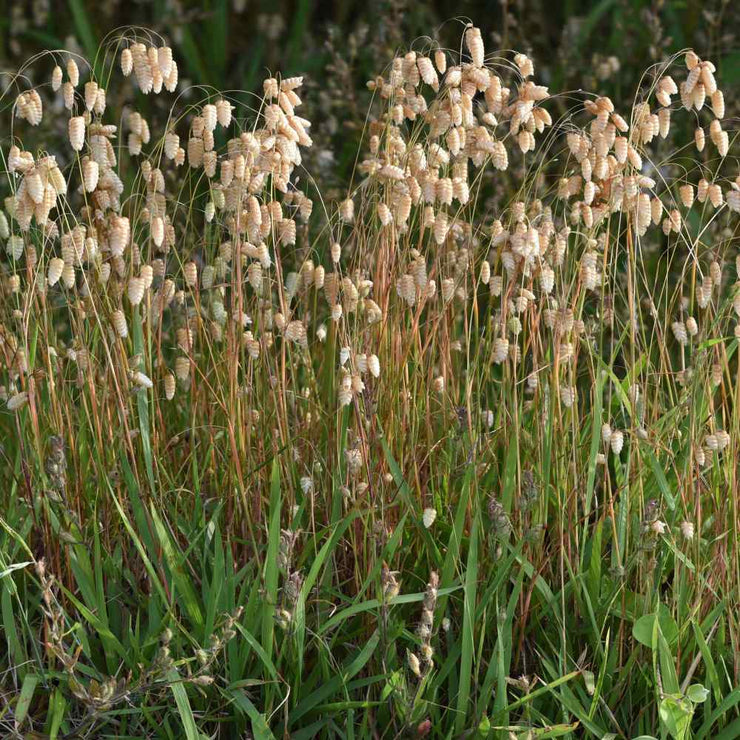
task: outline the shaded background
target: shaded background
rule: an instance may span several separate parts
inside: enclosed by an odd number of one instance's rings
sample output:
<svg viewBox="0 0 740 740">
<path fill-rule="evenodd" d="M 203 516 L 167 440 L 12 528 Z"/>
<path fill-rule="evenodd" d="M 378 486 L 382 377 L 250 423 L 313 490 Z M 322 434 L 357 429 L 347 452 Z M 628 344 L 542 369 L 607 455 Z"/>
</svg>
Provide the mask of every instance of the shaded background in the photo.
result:
<svg viewBox="0 0 740 740">
<path fill-rule="evenodd" d="M 383 71 L 397 49 L 421 48 L 430 38 L 446 46 L 458 46 L 466 19 L 481 27 L 487 50 L 514 49 L 530 54 L 535 60 L 537 81 L 558 92 L 583 88 L 612 96 L 618 107 L 628 108 L 643 72 L 653 63 L 688 46 L 716 62 L 722 86 L 730 90 L 740 81 L 740 2 L 729 0 L 672 0 L 653 2 L 642 0 L 520 0 L 492 2 L 385 0 L 336 0 L 332 2 L 269 0 L 96 0 L 3 0 L 7 7 L 0 15 L 0 70 L 15 70 L 37 50 L 69 48 L 93 58 L 102 39 L 122 26 L 140 26 L 160 33 L 174 49 L 183 84 L 211 85 L 224 90 L 258 91 L 267 71 L 306 75 L 303 115 L 314 122 L 313 137 L 318 145 L 311 152 L 311 171 L 321 176 L 324 187 L 340 187 L 351 173 L 369 98 L 364 82 Z M 728 99 L 728 118 L 737 110 L 735 101 Z M 565 94 L 562 109 L 569 105 Z"/>
</svg>

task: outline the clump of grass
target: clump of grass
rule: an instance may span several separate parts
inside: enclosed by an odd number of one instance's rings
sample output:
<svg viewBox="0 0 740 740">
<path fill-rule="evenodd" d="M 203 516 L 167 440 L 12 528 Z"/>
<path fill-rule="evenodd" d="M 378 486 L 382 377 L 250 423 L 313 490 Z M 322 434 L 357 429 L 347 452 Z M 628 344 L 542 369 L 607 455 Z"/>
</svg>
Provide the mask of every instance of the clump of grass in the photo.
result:
<svg viewBox="0 0 740 740">
<path fill-rule="evenodd" d="M 29 89 L 22 69 L 4 97 L 15 116 L 3 154 L 7 172 L 0 335 L 3 411 L 2 615 L 8 658 L 2 686 L 10 698 L 2 720 L 10 733 L 164 736 L 380 735 L 530 737 L 647 735 L 731 737 L 738 725 L 737 607 L 740 582 L 736 465 L 738 301 L 736 249 L 740 185 L 731 154 L 735 142 L 712 64 L 691 51 L 648 69 L 631 111 L 619 114 L 610 98 L 583 93 L 551 94 L 524 53 L 487 54 L 480 31 L 467 25 L 460 54 L 420 41 L 368 84 L 374 99 L 350 191 L 329 202 L 301 163 L 312 142 L 310 121 L 300 116 L 302 77 L 269 77 L 249 108 L 228 94 L 200 88 L 162 113 L 149 97 L 177 93 L 178 66 L 168 46 L 134 28 L 108 40 L 92 66 L 54 51 L 30 62 L 49 66 L 50 84 Z M 139 91 L 132 100 L 115 89 L 123 75 Z M 693 132 L 687 142 L 673 119 L 684 117 Z"/>
</svg>

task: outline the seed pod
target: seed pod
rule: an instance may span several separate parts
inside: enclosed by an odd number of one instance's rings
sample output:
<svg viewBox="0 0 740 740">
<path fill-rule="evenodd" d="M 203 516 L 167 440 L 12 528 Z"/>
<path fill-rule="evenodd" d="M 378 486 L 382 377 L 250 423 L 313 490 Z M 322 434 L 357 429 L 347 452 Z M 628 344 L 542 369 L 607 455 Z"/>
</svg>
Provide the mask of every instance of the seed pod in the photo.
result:
<svg viewBox="0 0 740 740">
<path fill-rule="evenodd" d="M 227 100 L 222 99 L 216 102 L 216 110 L 218 123 L 224 128 L 228 128 L 230 126 L 232 119 L 232 113 L 234 106 Z"/>
<path fill-rule="evenodd" d="M 41 203 L 43 199 L 45 188 L 39 172 L 35 169 L 27 174 L 24 179 L 26 190 L 32 201 L 37 204 Z"/>
<path fill-rule="evenodd" d="M 140 277 L 131 277 L 128 282 L 127 289 L 127 293 L 130 303 L 135 306 L 141 303 L 146 289 L 144 280 Z"/>
<path fill-rule="evenodd" d="M 247 269 L 247 278 L 250 284 L 257 294 L 261 294 L 262 288 L 262 265 L 258 262 L 252 262 Z"/>
<path fill-rule="evenodd" d="M 624 436 L 622 430 L 613 430 L 610 440 L 610 444 L 613 454 L 618 457 L 623 449 L 624 441 Z"/>
<path fill-rule="evenodd" d="M 66 110 L 71 110 L 74 104 L 74 86 L 69 82 L 65 82 L 62 87 L 63 99 Z"/>
<path fill-rule="evenodd" d="M 718 184 L 714 183 L 709 186 L 708 191 L 708 197 L 711 203 L 714 208 L 719 208 L 722 204 L 724 200 L 723 195 L 721 188 Z"/>
<path fill-rule="evenodd" d="M 725 157 L 728 153 L 729 149 L 729 134 L 725 131 L 720 131 L 717 136 L 717 140 L 714 142 L 717 148 L 718 152 L 721 157 Z"/>
<path fill-rule="evenodd" d="M 722 119 L 725 115 L 725 105 L 724 96 L 721 90 L 716 90 L 711 97 L 711 104 L 713 113 L 717 119 Z"/>
<path fill-rule="evenodd" d="M 439 86 L 439 80 L 431 60 L 427 57 L 420 57 L 417 58 L 417 65 L 420 76 L 424 83 L 433 87 L 433 89 L 437 90 Z"/>
<path fill-rule="evenodd" d="M 62 284 L 69 290 L 73 289 L 75 282 L 75 270 L 73 264 L 69 263 L 65 263 L 62 271 L 61 278 Z"/>
<path fill-rule="evenodd" d="M 439 74 L 443 75 L 446 71 L 447 65 L 447 60 L 445 52 L 441 49 L 436 49 L 434 56 L 435 65 Z"/>
<path fill-rule="evenodd" d="M 128 329 L 125 315 L 122 310 L 118 309 L 112 313 L 111 321 L 114 328 L 119 337 L 124 338 L 128 337 Z"/>
<path fill-rule="evenodd" d="M 62 84 L 63 74 L 61 67 L 58 65 L 56 65 L 53 70 L 52 75 L 52 80 L 51 82 L 53 91 L 56 92 L 60 89 Z"/>
<path fill-rule="evenodd" d="M 465 32 L 465 41 L 471 56 L 472 61 L 475 67 L 481 68 L 484 64 L 484 46 L 481 34 L 480 29 L 469 25 Z"/>
<path fill-rule="evenodd" d="M 491 155 L 491 161 L 495 169 L 502 171 L 506 170 L 508 167 L 508 155 L 504 143 L 501 141 L 497 141 L 493 143 Z"/>
<path fill-rule="evenodd" d="M 73 58 L 69 58 L 66 64 L 66 68 L 68 77 L 71 84 L 75 87 L 79 84 L 79 70 L 77 64 Z"/>
<path fill-rule="evenodd" d="M 436 214 L 433 228 L 435 241 L 439 245 L 443 244 L 447 236 L 449 227 L 448 217 L 445 212 L 440 212 Z"/>
<path fill-rule="evenodd" d="M 25 391 L 17 393 L 10 396 L 7 401 L 6 404 L 9 411 L 14 412 L 18 410 L 24 406 L 28 401 L 28 393 Z"/>
<path fill-rule="evenodd" d="M 685 184 L 679 188 L 679 193 L 683 204 L 686 208 L 690 208 L 693 204 L 694 200 L 694 187 L 690 184 Z"/>
<path fill-rule="evenodd" d="M 205 126 L 205 130 L 210 131 L 214 131 L 218 122 L 218 116 L 216 106 L 211 104 L 204 105 L 201 113 Z"/>
<path fill-rule="evenodd" d="M 504 337 L 498 337 L 494 342 L 492 356 L 492 361 L 496 364 L 501 364 L 508 357 L 509 351 L 509 341 Z"/>
<path fill-rule="evenodd" d="M 481 265 L 480 274 L 480 280 L 484 285 L 488 285 L 490 281 L 491 275 L 491 268 L 490 263 L 486 260 L 484 260 Z"/>
<path fill-rule="evenodd" d="M 552 291 L 554 287 L 555 274 L 552 268 L 545 263 L 540 270 L 540 287 L 543 293 L 549 295 Z"/>
<path fill-rule="evenodd" d="M 340 207 L 339 213 L 342 220 L 347 223 L 351 223 L 354 218 L 354 203 L 351 198 L 347 198 L 347 199 L 343 201 Z"/>
<path fill-rule="evenodd" d="M 87 192 L 93 192 L 97 187 L 99 179 L 99 163 L 93 159 L 85 158 L 82 165 L 84 187 Z"/>
<path fill-rule="evenodd" d="M 605 445 L 609 445 L 613 434 L 613 431 L 611 427 L 607 422 L 602 425 L 602 439 Z"/>
<path fill-rule="evenodd" d="M 697 127 L 694 134 L 696 148 L 700 152 L 702 152 L 705 146 L 705 135 L 704 131 L 702 127 Z"/>
<path fill-rule="evenodd" d="M 64 269 L 65 264 L 63 259 L 55 257 L 50 260 L 47 273 L 47 282 L 50 287 L 54 286 L 59 280 Z"/>
<path fill-rule="evenodd" d="M 8 240 L 6 244 L 6 251 L 15 261 L 20 260 L 24 250 L 24 243 L 23 238 L 17 235 L 12 235 Z"/>
<path fill-rule="evenodd" d="M 177 87 L 179 74 L 178 69 L 177 63 L 173 59 L 170 71 L 164 80 L 164 84 L 165 88 L 168 92 L 174 92 Z"/>
<path fill-rule="evenodd" d="M 188 357 L 178 356 L 175 360 L 175 374 L 178 379 L 184 382 L 188 380 L 190 375 L 190 361 Z"/>
<path fill-rule="evenodd" d="M 149 377 L 140 371 L 135 371 L 131 377 L 132 382 L 142 388 L 149 389 L 153 388 L 153 383 Z"/>
<path fill-rule="evenodd" d="M 120 61 L 120 65 L 122 73 L 127 78 L 131 73 L 133 69 L 133 57 L 130 48 L 124 48 L 121 52 Z"/>
<path fill-rule="evenodd" d="M 85 135 L 85 120 L 83 116 L 78 116 L 70 118 L 68 127 L 69 131 L 69 140 L 72 147 L 75 151 L 81 151 L 84 145 Z"/>
<path fill-rule="evenodd" d="M 317 290 L 321 290 L 324 286 L 325 282 L 325 268 L 319 264 L 315 269 L 313 275 L 313 283 Z"/>
<path fill-rule="evenodd" d="M 659 123 L 658 132 L 661 138 L 666 139 L 670 131 L 671 115 L 670 108 L 662 108 L 658 113 L 658 119 Z"/>
<path fill-rule="evenodd" d="M 379 203 L 377 207 L 377 214 L 380 221 L 383 226 L 387 226 L 393 221 L 393 217 L 391 211 L 385 203 Z"/>
<path fill-rule="evenodd" d="M 186 285 L 191 288 L 195 288 L 197 285 L 197 267 L 196 263 L 191 261 L 185 264 L 183 268 L 183 273 Z"/>
<path fill-rule="evenodd" d="M 130 234 L 130 223 L 128 217 L 115 216 L 111 218 L 111 224 L 109 232 L 109 243 L 110 251 L 112 256 L 121 256 L 129 242 Z"/>
<path fill-rule="evenodd" d="M 686 345 L 688 342 L 688 336 L 687 332 L 686 327 L 683 322 L 679 321 L 674 321 L 671 326 L 674 336 L 678 342 L 682 345 Z"/>
<path fill-rule="evenodd" d="M 92 80 L 85 83 L 84 90 L 85 105 L 88 111 L 92 111 L 96 103 L 98 92 L 98 84 Z"/>
<path fill-rule="evenodd" d="M 168 401 L 173 399 L 176 388 L 176 380 L 175 376 L 171 373 L 167 373 L 164 377 L 164 382 L 165 396 Z"/>
<path fill-rule="evenodd" d="M 150 230 L 153 242 L 158 247 L 162 246 L 165 234 L 164 223 L 163 219 L 157 215 L 151 220 Z"/>
</svg>

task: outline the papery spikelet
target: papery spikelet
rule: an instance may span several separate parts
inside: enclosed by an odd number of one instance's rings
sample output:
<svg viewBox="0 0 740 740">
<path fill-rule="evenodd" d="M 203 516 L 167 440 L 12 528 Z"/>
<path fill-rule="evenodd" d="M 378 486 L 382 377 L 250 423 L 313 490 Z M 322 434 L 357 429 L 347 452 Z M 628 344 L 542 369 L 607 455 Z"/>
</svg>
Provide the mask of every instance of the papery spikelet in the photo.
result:
<svg viewBox="0 0 740 740">
<path fill-rule="evenodd" d="M 121 50 L 120 61 L 120 66 L 122 73 L 127 78 L 131 73 L 133 69 L 133 58 L 131 50 L 129 48 L 125 48 Z"/>
<path fill-rule="evenodd" d="M 53 68 L 51 83 L 53 92 L 57 92 L 61 88 L 63 77 L 63 73 L 61 68 L 58 64 Z"/>
<path fill-rule="evenodd" d="M 79 71 L 78 66 L 76 62 L 73 58 L 69 58 L 66 64 L 67 75 L 71 84 L 75 87 L 79 84 Z"/>
<path fill-rule="evenodd" d="M 63 259 L 55 257 L 50 260 L 47 272 L 47 282 L 50 287 L 55 285 L 61 277 L 65 264 Z"/>
<path fill-rule="evenodd" d="M 128 337 L 128 328 L 125 316 L 122 310 L 118 309 L 113 312 L 111 319 L 111 322 L 115 330 L 119 337 L 124 338 Z"/>
<path fill-rule="evenodd" d="M 216 104 L 216 111 L 218 124 L 227 129 L 230 125 L 232 120 L 232 112 L 234 107 L 228 100 L 220 99 Z"/>
<path fill-rule="evenodd" d="M 109 235 L 109 244 L 112 256 L 121 256 L 129 242 L 130 234 L 130 223 L 128 217 L 114 216 L 111 220 Z"/>
<path fill-rule="evenodd" d="M 153 383 L 147 375 L 140 371 L 136 371 L 131 374 L 131 379 L 133 383 L 141 388 L 146 389 L 150 389 L 153 387 Z"/>
<path fill-rule="evenodd" d="M 27 173 L 24 179 L 26 190 L 31 199 L 37 204 L 42 202 L 44 194 L 45 187 L 40 174 L 37 170 L 32 170 L 31 172 Z"/>
<path fill-rule="evenodd" d="M 483 67 L 485 59 L 484 50 L 484 46 L 481 34 L 480 29 L 469 25 L 465 32 L 465 41 L 469 51 L 473 64 L 477 67 Z"/>
<path fill-rule="evenodd" d="M 714 208 L 719 208 L 723 204 L 724 200 L 723 194 L 720 185 L 716 183 L 712 183 L 709 187 L 707 192 L 709 200 Z"/>
<path fill-rule="evenodd" d="M 694 134 L 696 148 L 700 152 L 702 152 L 705 146 L 705 136 L 703 128 L 697 127 Z"/>
<path fill-rule="evenodd" d="M 290 321 L 285 328 L 285 336 L 287 340 L 294 342 L 302 346 L 306 346 L 307 343 L 306 338 L 306 330 L 304 324 L 300 321 Z"/>
<path fill-rule="evenodd" d="M 151 237 L 155 245 L 159 247 L 163 244 L 165 235 L 164 220 L 159 216 L 155 216 L 152 220 L 150 226 Z"/>
<path fill-rule="evenodd" d="M 377 207 L 377 214 L 380 221 L 383 226 L 387 226 L 392 223 L 393 219 L 392 213 L 388 207 L 385 203 L 379 203 Z"/>
<path fill-rule="evenodd" d="M 62 284 L 69 290 L 73 288 L 75 284 L 75 269 L 73 264 L 69 263 L 65 263 L 62 270 L 61 279 Z"/>
<path fill-rule="evenodd" d="M 342 203 L 339 210 L 340 216 L 343 221 L 347 223 L 351 223 L 354 219 L 354 203 L 351 198 L 346 198 Z"/>
<path fill-rule="evenodd" d="M 17 235 L 9 236 L 6 246 L 6 250 L 13 260 L 20 260 L 24 250 L 24 243 L 23 238 Z"/>
<path fill-rule="evenodd" d="M 163 385 L 164 383 L 165 398 L 169 401 L 174 397 L 176 389 L 176 378 L 172 373 L 168 373 L 164 376 Z"/>
<path fill-rule="evenodd" d="M 188 380 L 190 376 L 190 361 L 188 357 L 178 356 L 175 360 L 175 374 L 178 379 L 184 382 Z"/>
<path fill-rule="evenodd" d="M 445 74 L 447 67 L 447 60 L 445 52 L 441 49 L 437 49 L 434 54 L 435 65 L 439 74 Z"/>
<path fill-rule="evenodd" d="M 69 131 L 69 139 L 71 147 L 76 151 L 81 151 L 84 145 L 85 137 L 85 120 L 83 116 L 78 116 L 70 118 L 68 127 Z"/>
<path fill-rule="evenodd" d="M 71 110 L 74 104 L 75 87 L 68 81 L 63 84 L 62 89 L 63 99 L 66 110 Z"/>
<path fill-rule="evenodd" d="M 508 357 L 509 351 L 509 341 L 504 337 L 498 337 L 494 342 L 492 356 L 492 361 L 497 364 L 501 364 Z"/>
<path fill-rule="evenodd" d="M 93 192 L 97 187 L 99 179 L 99 163 L 93 159 L 85 158 L 82 163 L 83 179 L 85 190 L 88 192 Z"/>
<path fill-rule="evenodd" d="M 615 456 L 619 456 L 623 448 L 624 442 L 624 436 L 622 430 L 614 430 L 611 435 L 610 440 L 610 444 L 612 451 Z"/>
<path fill-rule="evenodd" d="M 674 336 L 679 343 L 679 344 L 683 345 L 687 344 L 688 340 L 688 336 L 685 324 L 680 321 L 674 321 L 671 326 Z"/>
<path fill-rule="evenodd" d="M 85 106 L 88 111 L 92 111 L 95 106 L 98 94 L 98 86 L 96 82 L 91 80 L 84 84 L 84 94 Z"/>
<path fill-rule="evenodd" d="M 10 396 L 6 402 L 7 409 L 12 412 L 16 411 L 23 407 L 28 401 L 28 392 L 22 391 L 23 392 L 16 393 Z"/>
<path fill-rule="evenodd" d="M 409 306 L 413 306 L 416 301 L 416 287 L 413 275 L 405 274 L 398 279 L 397 286 L 397 293 Z"/>
<path fill-rule="evenodd" d="M 129 279 L 127 287 L 127 294 L 130 302 L 133 306 L 140 304 L 143 298 L 146 289 L 145 282 L 141 277 L 136 277 L 134 276 Z"/>
<path fill-rule="evenodd" d="M 196 262 L 190 261 L 183 266 L 183 274 L 186 285 L 191 288 L 197 287 L 198 273 Z"/>
<path fill-rule="evenodd" d="M 711 96 L 711 101 L 712 111 L 718 120 L 725 117 L 725 103 L 724 96 L 721 90 L 716 90 Z"/>
</svg>

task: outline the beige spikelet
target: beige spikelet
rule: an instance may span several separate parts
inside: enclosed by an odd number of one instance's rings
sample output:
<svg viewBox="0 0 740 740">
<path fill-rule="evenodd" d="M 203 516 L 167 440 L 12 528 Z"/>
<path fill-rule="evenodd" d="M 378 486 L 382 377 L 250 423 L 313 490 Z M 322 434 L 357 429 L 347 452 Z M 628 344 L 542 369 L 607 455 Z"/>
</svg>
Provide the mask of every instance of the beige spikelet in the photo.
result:
<svg viewBox="0 0 740 740">
<path fill-rule="evenodd" d="M 79 83 L 79 70 L 78 66 L 76 62 L 73 58 L 69 58 L 66 64 L 66 69 L 68 78 L 73 87 L 77 87 Z"/>
<path fill-rule="evenodd" d="M 61 67 L 58 65 L 56 65 L 53 70 L 52 74 L 52 78 L 51 82 L 53 91 L 56 92 L 61 88 L 63 79 L 63 73 Z"/>
<path fill-rule="evenodd" d="M 479 68 L 484 66 L 484 46 L 481 34 L 480 29 L 470 25 L 465 32 L 465 41 L 469 51 L 473 64 Z"/>
<path fill-rule="evenodd" d="M 83 180 L 86 192 L 93 192 L 97 187 L 99 179 L 99 163 L 93 159 L 85 158 L 82 165 L 83 173 Z"/>
<path fill-rule="evenodd" d="M 127 293 L 130 303 L 135 306 L 140 304 L 144 296 L 146 288 L 144 279 L 134 276 L 129 279 L 127 287 Z"/>
<path fill-rule="evenodd" d="M 84 145 L 85 137 L 85 120 L 83 116 L 77 116 L 70 118 L 68 126 L 69 134 L 69 139 L 71 147 L 76 151 L 81 151 Z"/>
<path fill-rule="evenodd" d="M 183 268 L 183 273 L 186 285 L 191 288 L 195 288 L 197 285 L 198 276 L 197 278 L 197 267 L 196 263 L 191 261 L 185 264 Z"/>
<path fill-rule="evenodd" d="M 119 337 L 124 338 L 128 337 L 128 327 L 124 312 L 118 309 L 113 312 L 111 319 L 111 322 L 115 330 Z"/>
<path fill-rule="evenodd" d="M 50 287 L 55 285 L 61 277 L 65 264 L 63 259 L 56 257 L 50 260 L 47 273 L 47 282 Z"/>
<path fill-rule="evenodd" d="M 173 399 L 176 389 L 176 380 L 175 376 L 171 373 L 167 373 L 164 377 L 164 382 L 165 397 L 168 401 Z"/>
</svg>

